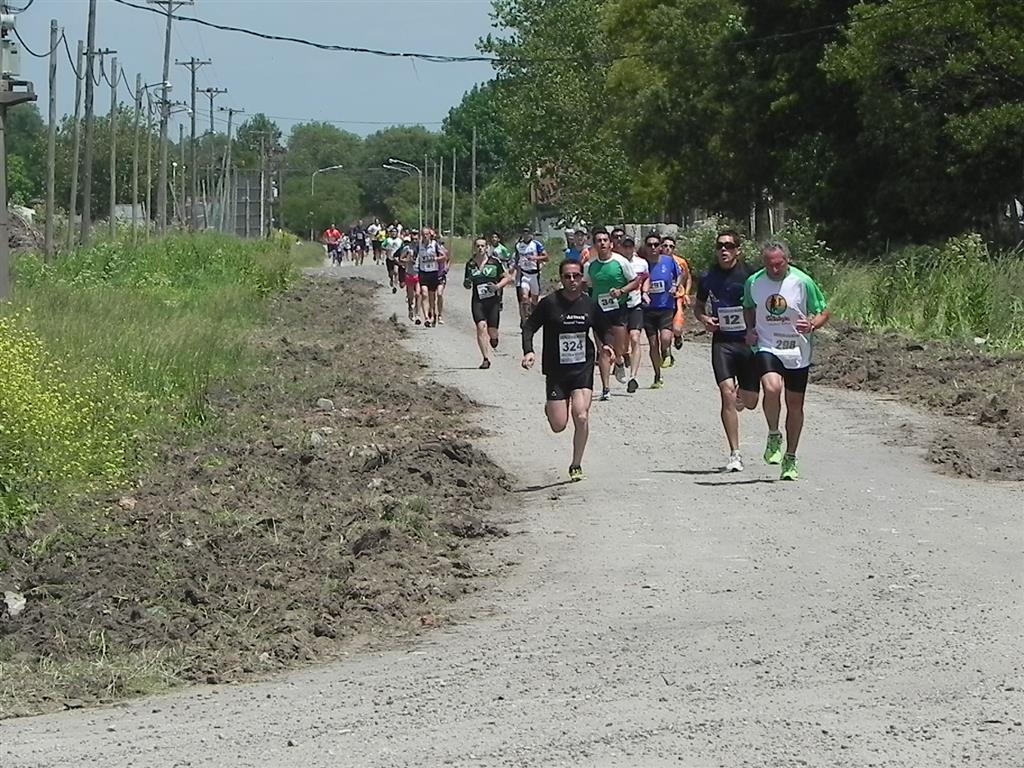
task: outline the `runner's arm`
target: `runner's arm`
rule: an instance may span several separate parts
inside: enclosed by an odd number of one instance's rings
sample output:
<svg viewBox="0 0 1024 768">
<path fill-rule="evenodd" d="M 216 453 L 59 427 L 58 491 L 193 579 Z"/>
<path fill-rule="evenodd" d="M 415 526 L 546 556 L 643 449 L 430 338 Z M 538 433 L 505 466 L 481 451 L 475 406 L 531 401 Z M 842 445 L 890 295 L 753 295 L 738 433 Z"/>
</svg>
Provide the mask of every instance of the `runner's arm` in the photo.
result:
<svg viewBox="0 0 1024 768">
<path fill-rule="evenodd" d="M 471 266 L 471 261 L 466 263 L 464 272 L 464 276 L 463 285 L 465 289 L 471 289 L 472 287 L 471 274 L 470 276 Z"/>
<path fill-rule="evenodd" d="M 545 323 L 548 304 L 546 300 L 542 300 L 528 317 L 522 322 L 522 346 L 524 355 L 534 354 L 533 338 L 536 333 Z"/>
</svg>

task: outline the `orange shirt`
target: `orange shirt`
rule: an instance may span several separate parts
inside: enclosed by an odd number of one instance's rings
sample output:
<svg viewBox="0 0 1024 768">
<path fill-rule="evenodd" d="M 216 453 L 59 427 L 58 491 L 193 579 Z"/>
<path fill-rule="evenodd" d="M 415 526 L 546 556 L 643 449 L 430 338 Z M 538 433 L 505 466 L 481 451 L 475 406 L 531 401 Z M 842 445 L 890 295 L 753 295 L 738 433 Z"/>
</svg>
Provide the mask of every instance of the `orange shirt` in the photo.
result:
<svg viewBox="0 0 1024 768">
<path fill-rule="evenodd" d="M 688 263 L 686 259 L 680 256 L 673 254 L 673 257 L 679 267 L 685 274 L 687 279 L 681 279 L 676 291 L 676 297 L 680 298 L 686 295 L 686 285 L 689 281 L 690 271 Z"/>
</svg>

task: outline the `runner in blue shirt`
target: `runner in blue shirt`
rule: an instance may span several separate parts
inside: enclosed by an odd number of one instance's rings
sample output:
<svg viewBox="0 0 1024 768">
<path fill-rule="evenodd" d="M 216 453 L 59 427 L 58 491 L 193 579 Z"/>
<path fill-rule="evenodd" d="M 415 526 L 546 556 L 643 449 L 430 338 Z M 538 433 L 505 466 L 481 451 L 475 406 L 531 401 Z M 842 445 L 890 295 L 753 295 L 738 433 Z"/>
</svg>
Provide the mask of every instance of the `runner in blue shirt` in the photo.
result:
<svg viewBox="0 0 1024 768">
<path fill-rule="evenodd" d="M 673 337 L 673 319 L 676 309 L 676 288 L 683 275 L 677 263 L 670 255 L 662 253 L 646 244 L 641 249 L 640 254 L 648 263 L 648 274 L 644 292 L 647 299 L 643 314 L 643 325 L 649 342 L 650 356 L 654 370 L 653 390 L 663 387 L 662 374 L 662 363 L 671 352 Z"/>
</svg>

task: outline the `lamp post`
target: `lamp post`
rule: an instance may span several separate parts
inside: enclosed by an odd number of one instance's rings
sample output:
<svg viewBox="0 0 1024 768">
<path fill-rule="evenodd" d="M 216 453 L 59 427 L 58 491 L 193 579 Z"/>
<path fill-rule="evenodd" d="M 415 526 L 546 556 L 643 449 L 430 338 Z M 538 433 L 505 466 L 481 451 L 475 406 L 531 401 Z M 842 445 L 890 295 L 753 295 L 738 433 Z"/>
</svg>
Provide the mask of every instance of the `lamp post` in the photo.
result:
<svg viewBox="0 0 1024 768">
<path fill-rule="evenodd" d="M 418 174 L 419 186 L 419 230 L 422 231 L 424 214 L 423 211 L 423 170 L 414 164 L 395 158 L 389 158 L 387 162 L 392 165 L 401 166 L 413 170 Z"/>
<path fill-rule="evenodd" d="M 311 198 L 315 197 L 315 179 L 318 174 L 333 170 L 339 170 L 344 168 L 344 166 L 339 164 L 318 169 L 313 172 L 311 176 Z M 314 241 L 314 227 L 311 215 L 310 232 L 310 241 Z"/>
</svg>

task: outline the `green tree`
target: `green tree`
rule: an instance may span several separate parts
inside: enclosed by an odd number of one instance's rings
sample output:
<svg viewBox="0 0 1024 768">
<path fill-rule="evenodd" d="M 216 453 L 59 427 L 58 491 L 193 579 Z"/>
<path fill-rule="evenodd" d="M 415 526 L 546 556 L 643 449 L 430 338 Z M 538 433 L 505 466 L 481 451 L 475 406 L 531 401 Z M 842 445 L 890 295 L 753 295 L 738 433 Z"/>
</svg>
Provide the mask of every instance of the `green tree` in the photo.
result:
<svg viewBox="0 0 1024 768">
<path fill-rule="evenodd" d="M 405 126 L 389 128 L 372 134 L 364 139 L 361 169 L 357 177 L 362 190 L 365 213 L 386 220 L 394 220 L 396 213 L 386 201 L 392 198 L 398 185 L 402 183 L 405 176 L 397 172 L 387 171 L 381 167 L 391 158 L 400 159 L 423 168 L 425 155 L 436 159 L 439 149 L 439 135 L 419 126 Z M 414 220 L 406 217 L 405 222 Z"/>
<path fill-rule="evenodd" d="M 278 155 L 285 150 L 281 143 L 282 133 L 280 127 L 263 113 L 256 113 L 239 126 L 233 148 L 232 163 L 240 168 L 258 168 L 260 164 L 260 156 L 261 140 L 264 152 L 270 157 Z"/>
</svg>

